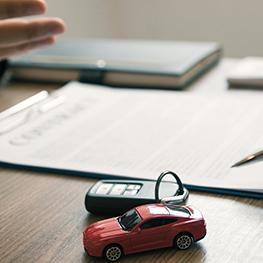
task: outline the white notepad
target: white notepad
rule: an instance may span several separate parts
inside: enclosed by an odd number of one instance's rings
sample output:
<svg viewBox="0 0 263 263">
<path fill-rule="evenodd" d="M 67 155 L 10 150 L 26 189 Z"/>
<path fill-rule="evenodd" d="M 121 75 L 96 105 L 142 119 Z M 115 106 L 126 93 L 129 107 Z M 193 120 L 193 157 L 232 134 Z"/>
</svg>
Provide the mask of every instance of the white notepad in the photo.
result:
<svg viewBox="0 0 263 263">
<path fill-rule="evenodd" d="M 263 57 L 246 57 L 238 62 L 237 64 L 229 74 L 227 77 L 228 81 L 230 85 L 252 87 L 262 88 L 263 90 Z"/>
</svg>

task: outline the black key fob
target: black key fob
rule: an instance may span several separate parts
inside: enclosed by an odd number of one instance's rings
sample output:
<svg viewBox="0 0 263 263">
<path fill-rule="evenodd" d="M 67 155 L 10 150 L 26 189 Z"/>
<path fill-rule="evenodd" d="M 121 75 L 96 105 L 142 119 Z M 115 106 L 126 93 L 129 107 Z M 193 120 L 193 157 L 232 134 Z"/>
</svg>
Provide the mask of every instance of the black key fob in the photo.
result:
<svg viewBox="0 0 263 263">
<path fill-rule="evenodd" d="M 185 204 L 189 194 L 188 190 L 181 185 L 175 182 L 162 182 L 160 187 L 160 183 L 162 179 L 168 172 L 166 172 L 161 174 L 157 181 L 127 180 L 101 180 L 91 187 L 87 193 L 85 199 L 85 208 L 91 213 L 103 216 L 118 216 L 139 205 L 162 202 L 180 205 Z"/>
</svg>

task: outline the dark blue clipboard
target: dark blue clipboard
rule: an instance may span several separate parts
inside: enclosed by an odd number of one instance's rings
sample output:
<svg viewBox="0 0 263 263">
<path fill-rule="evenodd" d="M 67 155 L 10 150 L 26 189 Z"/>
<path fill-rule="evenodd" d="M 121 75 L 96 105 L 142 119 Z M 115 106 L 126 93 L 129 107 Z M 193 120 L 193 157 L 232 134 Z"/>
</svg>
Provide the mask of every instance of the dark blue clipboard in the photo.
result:
<svg viewBox="0 0 263 263">
<path fill-rule="evenodd" d="M 27 171 L 31 171 L 40 173 L 44 173 L 64 175 L 92 178 L 99 179 L 112 179 L 116 178 L 121 179 L 131 179 L 138 180 L 138 178 L 134 178 L 125 176 L 107 174 L 90 172 L 86 172 L 74 170 L 63 169 L 43 167 L 26 165 L 16 164 L 0 161 L 0 167 L 2 168 L 17 169 Z M 184 184 L 185 187 L 190 190 L 211 193 L 219 194 L 236 196 L 240 197 L 249 198 L 263 199 L 263 193 L 251 191 L 231 189 L 224 188 L 208 187 L 194 185 L 188 184 Z"/>
</svg>

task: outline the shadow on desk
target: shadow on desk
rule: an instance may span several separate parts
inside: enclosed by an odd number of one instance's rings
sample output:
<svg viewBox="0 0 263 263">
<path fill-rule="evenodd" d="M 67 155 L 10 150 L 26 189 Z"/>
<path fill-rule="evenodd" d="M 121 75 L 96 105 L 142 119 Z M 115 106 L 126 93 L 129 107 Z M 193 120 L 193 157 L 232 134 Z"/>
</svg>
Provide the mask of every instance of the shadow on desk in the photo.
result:
<svg viewBox="0 0 263 263">
<path fill-rule="evenodd" d="M 155 250 L 139 253 L 128 255 L 123 257 L 120 261 L 121 262 L 142 262 L 146 263 L 149 262 L 153 263 L 162 262 L 188 262 L 189 258 L 191 258 L 191 263 L 195 263 L 204 262 L 205 260 L 205 251 L 201 243 L 194 243 L 191 248 L 185 251 L 180 251 L 173 248 L 166 248 Z M 88 256 L 84 251 L 83 254 L 81 262 L 84 263 L 92 262 L 97 263 L 104 262 L 106 261 L 102 258 L 96 258 Z"/>
</svg>

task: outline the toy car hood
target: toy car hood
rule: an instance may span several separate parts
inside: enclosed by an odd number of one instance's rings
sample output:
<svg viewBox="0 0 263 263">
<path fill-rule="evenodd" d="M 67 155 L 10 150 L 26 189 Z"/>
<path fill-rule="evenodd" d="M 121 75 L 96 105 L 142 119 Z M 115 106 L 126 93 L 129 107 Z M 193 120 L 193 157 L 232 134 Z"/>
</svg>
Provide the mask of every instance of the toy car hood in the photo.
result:
<svg viewBox="0 0 263 263">
<path fill-rule="evenodd" d="M 109 218 L 111 219 L 106 219 L 95 223 L 86 228 L 85 232 L 84 230 L 85 235 L 89 238 L 97 238 L 102 239 L 106 238 L 110 236 L 112 238 L 113 236 L 117 236 L 123 234 L 124 232 L 118 222 L 117 218 Z"/>
</svg>

